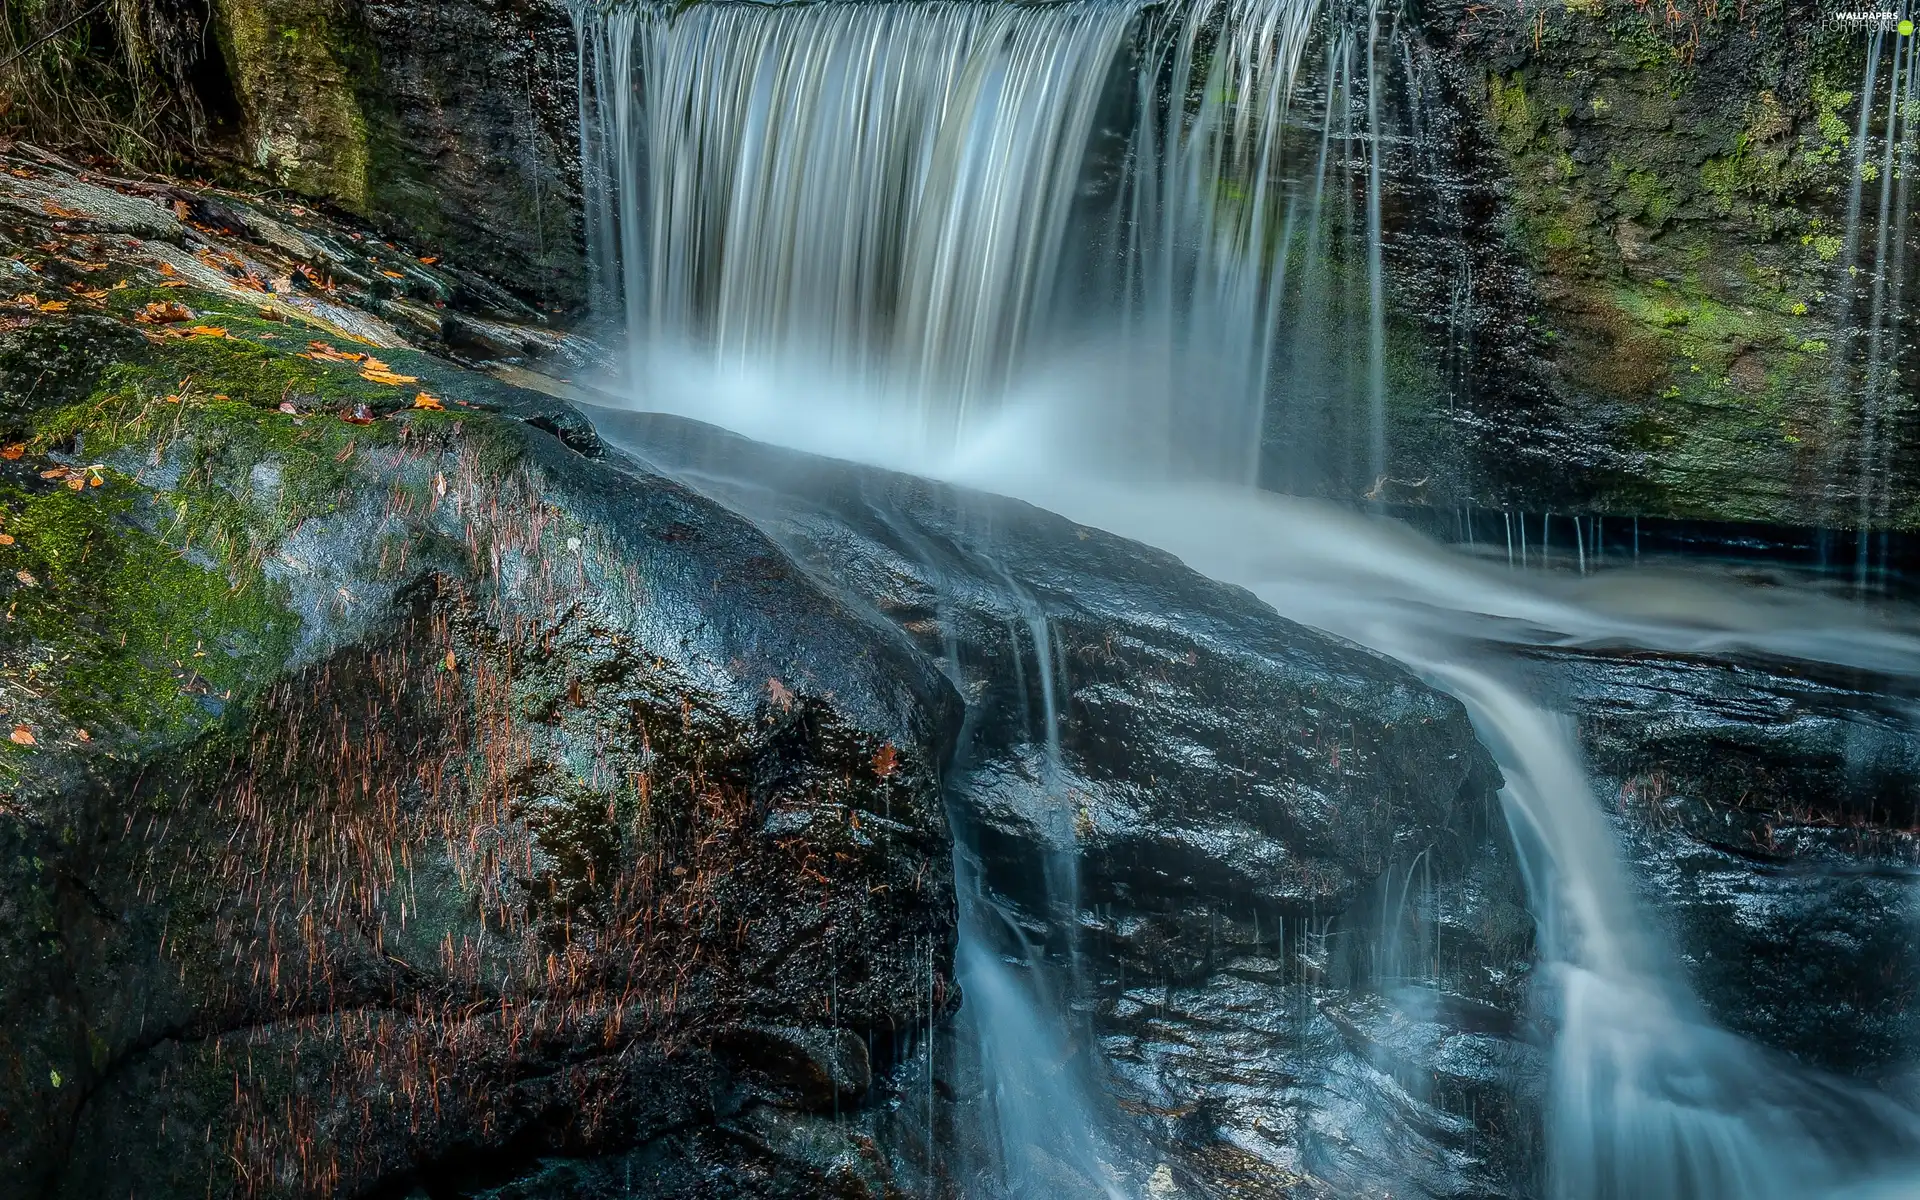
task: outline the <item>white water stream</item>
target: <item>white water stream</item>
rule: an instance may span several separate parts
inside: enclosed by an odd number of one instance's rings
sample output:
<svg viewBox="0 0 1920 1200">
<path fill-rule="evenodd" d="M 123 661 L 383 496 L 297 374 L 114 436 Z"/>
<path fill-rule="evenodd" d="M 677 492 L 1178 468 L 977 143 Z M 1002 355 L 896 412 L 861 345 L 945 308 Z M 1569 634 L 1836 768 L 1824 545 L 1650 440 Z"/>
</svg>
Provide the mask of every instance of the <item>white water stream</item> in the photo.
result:
<svg viewBox="0 0 1920 1200">
<path fill-rule="evenodd" d="M 1007 493 L 1175 554 L 1201 573 L 1249 588 L 1283 614 L 1387 653 L 1461 699 L 1506 774 L 1505 804 L 1528 870 L 1559 1019 L 1549 1119 L 1549 1192 L 1557 1200 L 1775 1200 L 1920 1192 L 1868 1151 L 1920 1152 L 1920 1120 L 1869 1089 L 1805 1072 L 1711 1027 L 1641 913 L 1569 728 L 1508 680 L 1500 648 L 1544 643 L 1768 655 L 1920 677 L 1920 632 L 1810 592 L 1749 590 L 1695 576 L 1616 571 L 1581 580 L 1500 570 L 1429 542 L 1392 523 L 1250 487 L 1267 388 L 1277 340 L 1314 334 L 1282 327 L 1289 297 L 1325 283 L 1313 270 L 1330 165 L 1388 31 L 1376 9 L 1341 27 L 1309 0 L 1209 0 L 1172 12 L 1129 0 L 1022 5 L 931 3 L 645 6 L 582 14 L 583 120 L 602 287 L 624 305 L 632 354 L 622 386 L 636 407 L 681 413 L 775 443 Z M 1022 1141 L 1092 1163 L 1096 1098 L 1018 1073 L 1056 1054 L 1041 1000 L 983 949 L 979 908 L 961 955 L 997 1087 L 1004 1189 L 1042 1195 L 1014 1166 Z M 1379 293 L 1377 148 L 1367 153 L 1369 291 Z M 1293 119 L 1305 63 L 1323 65 L 1313 121 Z M 1353 402 L 1379 414 L 1378 336 Z"/>
</svg>

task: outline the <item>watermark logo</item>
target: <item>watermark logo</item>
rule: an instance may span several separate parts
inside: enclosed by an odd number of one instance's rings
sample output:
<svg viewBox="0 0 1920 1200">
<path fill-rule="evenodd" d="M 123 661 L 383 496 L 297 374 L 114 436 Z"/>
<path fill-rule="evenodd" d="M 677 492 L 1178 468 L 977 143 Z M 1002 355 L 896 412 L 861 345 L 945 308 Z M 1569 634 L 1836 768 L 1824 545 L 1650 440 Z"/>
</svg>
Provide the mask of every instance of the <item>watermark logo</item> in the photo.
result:
<svg viewBox="0 0 1920 1200">
<path fill-rule="evenodd" d="M 1850 10 L 1835 13 L 1832 18 L 1836 23 L 1872 29 L 1893 30 L 1901 36 L 1912 36 L 1914 32 L 1914 21 L 1901 18 L 1897 12 L 1888 10 Z"/>
</svg>

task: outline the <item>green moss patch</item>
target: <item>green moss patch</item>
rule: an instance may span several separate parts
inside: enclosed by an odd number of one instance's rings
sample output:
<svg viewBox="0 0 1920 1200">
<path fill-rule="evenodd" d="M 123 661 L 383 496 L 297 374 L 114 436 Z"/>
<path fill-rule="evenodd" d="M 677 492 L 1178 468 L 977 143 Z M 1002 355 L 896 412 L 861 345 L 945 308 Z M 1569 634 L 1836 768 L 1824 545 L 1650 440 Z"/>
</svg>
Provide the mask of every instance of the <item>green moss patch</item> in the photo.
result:
<svg viewBox="0 0 1920 1200">
<path fill-rule="evenodd" d="M 54 698 L 62 715 L 80 728 L 117 726 L 159 739 L 196 725 L 246 696 L 284 661 L 295 627 L 272 586 L 255 573 L 228 573 L 193 551 L 186 528 L 150 533 L 134 518 L 147 497 L 114 472 L 100 472 L 102 486 L 36 488 L 13 482 L 0 485 L 0 506 L 11 545 L 0 546 L 0 599 L 6 606 L 0 641 L 22 687 Z"/>
</svg>

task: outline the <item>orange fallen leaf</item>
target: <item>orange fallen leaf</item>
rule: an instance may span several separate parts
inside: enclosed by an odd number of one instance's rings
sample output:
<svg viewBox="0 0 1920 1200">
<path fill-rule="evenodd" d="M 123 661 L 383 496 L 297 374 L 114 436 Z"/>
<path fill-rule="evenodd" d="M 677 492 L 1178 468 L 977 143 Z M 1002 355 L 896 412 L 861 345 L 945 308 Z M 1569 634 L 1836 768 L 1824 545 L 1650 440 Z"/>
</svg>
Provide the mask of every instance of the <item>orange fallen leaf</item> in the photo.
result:
<svg viewBox="0 0 1920 1200">
<path fill-rule="evenodd" d="M 389 270 L 383 270 L 382 273 L 386 277 L 394 279 L 404 279 L 407 277 L 402 273 Z"/>
<path fill-rule="evenodd" d="M 48 215 L 58 219 L 83 219 L 88 215 L 80 211 L 66 208 L 56 203 L 52 199 L 42 200 L 42 209 Z"/>
<path fill-rule="evenodd" d="M 31 746 L 36 744 L 35 736 L 25 724 L 16 724 L 10 735 L 10 739 L 13 743 L 24 746 Z"/>
<path fill-rule="evenodd" d="M 444 405 L 437 399 L 426 393 L 422 392 L 416 395 L 413 402 L 413 407 L 417 409 L 430 410 L 444 410 Z"/>
<path fill-rule="evenodd" d="M 38 306 L 41 312 L 58 313 L 67 311 L 69 307 L 68 303 L 64 301 L 45 301 Z"/>
<path fill-rule="evenodd" d="M 308 349 L 303 356 L 320 361 L 355 363 L 363 361 L 366 356 L 349 352 L 343 352 L 324 342 L 314 341 L 309 343 Z"/>
<path fill-rule="evenodd" d="M 896 770 L 898 763 L 898 753 L 892 743 L 888 741 L 873 757 L 873 764 L 877 775 L 883 779 L 887 778 Z"/>
<path fill-rule="evenodd" d="M 390 386 L 396 386 L 419 382 L 418 377 L 397 374 L 387 370 L 379 370 L 363 367 L 361 377 L 367 381 Z"/>
<path fill-rule="evenodd" d="M 190 336 L 216 338 L 224 338 L 228 336 L 228 331 L 222 327 L 203 325 L 198 325 L 189 330 Z"/>
<path fill-rule="evenodd" d="M 84 490 L 87 485 L 86 478 L 77 474 L 71 476 L 66 479 L 65 484 L 70 490 L 79 491 Z"/>
<path fill-rule="evenodd" d="M 178 404 L 182 403 L 182 397 L 177 394 L 169 394 L 164 398 L 166 403 L 174 404 Z"/>
<path fill-rule="evenodd" d="M 104 482 L 104 478 L 98 475 L 95 475 L 89 478 L 89 486 L 96 488 L 103 486 Z"/>
<path fill-rule="evenodd" d="M 51 480 L 63 478 L 69 473 L 69 469 L 65 467 L 55 467 L 40 472 L 41 479 Z"/>
<path fill-rule="evenodd" d="M 176 275 L 176 270 L 170 262 L 162 261 L 159 265 L 158 270 L 161 275 L 170 277 Z"/>
<path fill-rule="evenodd" d="M 38 586 L 38 581 L 33 575 L 23 569 L 16 572 L 16 579 L 23 584 L 30 587 Z"/>
<path fill-rule="evenodd" d="M 438 256 L 423 256 L 417 260 L 424 265 L 432 265 L 437 264 L 439 260 Z"/>
<path fill-rule="evenodd" d="M 84 743 L 89 743 L 93 740 L 90 734 L 85 728 L 79 728 L 75 730 L 75 737 L 80 741 Z"/>
<path fill-rule="evenodd" d="M 0 533 L 0 546 L 7 546 L 15 544 L 15 540 L 11 535 Z"/>
<path fill-rule="evenodd" d="M 136 315 L 135 320 L 141 323 L 152 324 L 167 324 L 183 322 L 192 319 L 193 313 L 184 306 L 176 302 L 155 302 L 147 305 Z"/>
<path fill-rule="evenodd" d="M 11 461 L 20 459 L 24 455 L 26 447 L 24 443 L 12 443 L 0 450 L 0 458 Z"/>
<path fill-rule="evenodd" d="M 445 670 L 451 672 L 457 670 L 457 662 L 455 654 L 451 649 L 445 654 L 444 665 Z"/>
<path fill-rule="evenodd" d="M 183 289 L 187 288 L 191 285 L 184 281 L 178 280 L 164 281 L 160 286 L 165 289 Z"/>
</svg>

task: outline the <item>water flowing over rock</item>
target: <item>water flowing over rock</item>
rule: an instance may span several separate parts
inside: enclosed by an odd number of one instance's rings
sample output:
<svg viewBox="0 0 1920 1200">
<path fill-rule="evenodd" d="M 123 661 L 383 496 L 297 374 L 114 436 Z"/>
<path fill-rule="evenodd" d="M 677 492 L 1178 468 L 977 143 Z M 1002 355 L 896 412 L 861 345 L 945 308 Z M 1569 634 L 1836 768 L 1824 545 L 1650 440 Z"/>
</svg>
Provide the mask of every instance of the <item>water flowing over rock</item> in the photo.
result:
<svg viewBox="0 0 1920 1200">
<path fill-rule="evenodd" d="M 1533 9 L 1255 0 L 741 4 L 642 0 L 180 0 L 106 7 L 50 0 L 0 20 L 1 121 L 226 183 L 184 182 L 0 141 L 0 521 L 0 912 L 0 1177 L 36 1196 L 687 1197 L 1196 1200 L 1243 1196 L 1722 1200 L 1885 1200 L 1920 1187 L 1913 853 L 1920 628 L 1892 592 L 1909 545 L 1908 181 L 1917 102 L 1910 14 L 1596 0 Z M 1803 541 L 1819 571 L 1660 571 L 1640 564 L 1641 518 L 1666 518 L 1656 542 L 1758 556 Z M 1384 517 L 1391 510 L 1466 543 L 1450 550 Z"/>
</svg>

